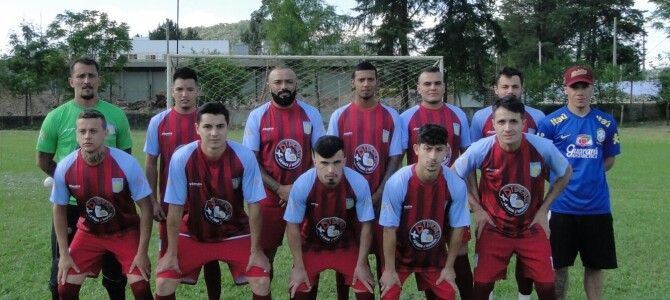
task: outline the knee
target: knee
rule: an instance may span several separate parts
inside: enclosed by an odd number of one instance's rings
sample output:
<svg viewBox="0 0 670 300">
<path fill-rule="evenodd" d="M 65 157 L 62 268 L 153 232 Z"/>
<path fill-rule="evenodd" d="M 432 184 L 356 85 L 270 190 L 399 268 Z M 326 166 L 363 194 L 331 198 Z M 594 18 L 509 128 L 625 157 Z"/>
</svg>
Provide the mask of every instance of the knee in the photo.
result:
<svg viewBox="0 0 670 300">
<path fill-rule="evenodd" d="M 179 279 L 161 278 L 157 278 L 156 281 L 156 294 L 161 296 L 165 296 L 173 294 L 175 292 L 177 284 L 179 283 Z"/>
<path fill-rule="evenodd" d="M 260 296 L 264 296 L 269 294 L 270 292 L 270 278 L 268 277 L 251 277 L 247 279 L 249 283 L 251 289 L 253 293 Z"/>
</svg>

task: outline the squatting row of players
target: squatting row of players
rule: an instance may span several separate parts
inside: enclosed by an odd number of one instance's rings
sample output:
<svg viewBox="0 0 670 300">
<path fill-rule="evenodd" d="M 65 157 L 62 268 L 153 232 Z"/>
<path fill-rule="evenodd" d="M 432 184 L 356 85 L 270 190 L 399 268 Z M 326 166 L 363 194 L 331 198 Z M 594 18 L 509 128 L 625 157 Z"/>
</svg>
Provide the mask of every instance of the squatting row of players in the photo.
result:
<svg viewBox="0 0 670 300">
<path fill-rule="evenodd" d="M 43 123 L 37 145 L 37 165 L 55 180 L 50 199 L 53 204 L 52 269 L 50 284 L 53 299 L 77 299 L 84 278 L 101 274 L 110 299 L 123 299 L 128 281 L 135 299 L 153 299 L 149 283 L 151 264 L 147 255 L 153 219 L 159 222 L 159 260 L 156 269 L 156 299 L 174 299 L 178 284 L 196 284 L 202 267 L 209 299 L 221 298 L 221 273 L 218 261 L 226 262 L 236 284 L 249 284 L 255 299 L 270 299 L 274 257 L 286 233 L 293 264 L 287 288 L 292 299 L 316 299 L 320 271 L 336 269 L 338 299 L 347 299 L 350 286 L 358 299 L 373 299 L 377 281 L 382 299 L 399 299 L 404 281 L 413 273 L 419 290 L 432 299 L 489 299 L 496 281 L 505 278 L 510 257 L 516 254 L 519 299 L 528 299 L 534 284 L 539 299 L 565 299 L 569 271 L 578 253 L 583 263 L 585 291 L 589 299 L 599 299 L 603 291 L 602 269 L 617 268 L 609 195 L 605 174 L 613 165 L 620 148 L 616 123 L 611 116 L 589 105 L 594 92 L 591 69 L 579 66 L 569 68 L 564 76 L 568 105 L 547 116 L 519 101 L 523 92 L 523 74 L 514 68 L 503 68 L 493 86 L 498 98 L 493 105 L 476 112 L 470 125 L 463 110 L 444 102 L 445 84 L 438 68 L 428 68 L 419 73 L 417 89 L 423 101 L 401 114 L 374 98 L 379 82 L 376 67 L 365 61 L 356 66 L 352 75 L 353 101 L 333 112 L 326 131 L 319 110 L 297 99 L 298 79 L 291 69 L 277 66 L 267 77 L 272 99 L 250 113 L 241 144 L 227 139 L 230 116 L 223 103 L 211 102 L 196 108 L 197 74 L 186 67 L 174 72 L 172 94 L 176 105 L 150 119 L 144 151 L 147 156 L 144 171 L 130 154 L 132 146 L 128 121 L 121 109 L 98 98 L 99 67 L 96 61 L 84 57 L 71 64 L 69 81 L 74 90 L 74 99 L 51 111 Z M 474 275 L 468 257 L 470 211 L 474 214 L 476 234 Z M 375 254 L 377 280 L 373 279 L 367 254 Z M 401 167 L 403 154 L 407 153 L 407 166 Z M 545 194 L 545 180 L 551 183 Z"/>
</svg>

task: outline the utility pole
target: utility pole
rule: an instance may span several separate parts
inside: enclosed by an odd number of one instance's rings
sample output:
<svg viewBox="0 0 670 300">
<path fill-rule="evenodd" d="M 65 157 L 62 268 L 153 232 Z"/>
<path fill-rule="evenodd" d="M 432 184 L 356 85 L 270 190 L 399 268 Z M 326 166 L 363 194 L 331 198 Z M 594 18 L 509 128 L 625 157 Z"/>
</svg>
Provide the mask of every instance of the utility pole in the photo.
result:
<svg viewBox="0 0 670 300">
<path fill-rule="evenodd" d="M 613 66 L 616 66 L 617 64 L 617 19 L 615 16 L 614 20 L 613 35 Z"/>
</svg>

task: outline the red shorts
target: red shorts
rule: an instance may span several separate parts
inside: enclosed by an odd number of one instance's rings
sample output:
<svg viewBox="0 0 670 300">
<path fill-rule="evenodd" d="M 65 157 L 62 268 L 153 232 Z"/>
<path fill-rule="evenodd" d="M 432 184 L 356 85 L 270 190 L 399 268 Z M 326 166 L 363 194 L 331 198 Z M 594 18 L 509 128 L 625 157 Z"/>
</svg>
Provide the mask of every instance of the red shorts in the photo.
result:
<svg viewBox="0 0 670 300">
<path fill-rule="evenodd" d="M 328 269 L 334 270 L 338 273 L 343 274 L 345 280 L 345 284 L 351 286 L 356 290 L 361 291 L 368 291 L 362 281 L 358 281 L 352 286 L 353 277 L 358 257 L 359 248 L 351 248 L 349 249 L 343 249 L 332 252 L 319 252 L 307 251 L 303 252 L 303 262 L 309 280 L 311 284 L 316 284 L 320 273 Z M 298 291 L 303 292 L 308 290 L 307 286 L 303 283 L 298 287 Z"/>
<path fill-rule="evenodd" d="M 265 205 L 261 204 L 261 210 L 262 224 L 260 244 L 261 248 L 265 251 L 271 250 L 275 250 L 282 245 L 286 224 L 283 218 L 285 209 L 281 207 L 272 205 Z M 273 197 L 271 197 L 261 202 L 269 201 Z"/>
<path fill-rule="evenodd" d="M 81 273 L 77 273 L 74 269 L 70 269 L 68 273 L 70 275 L 85 273 L 90 277 L 97 277 L 102 267 L 103 256 L 108 252 L 113 253 L 121 265 L 123 274 L 131 274 L 142 276 L 139 268 L 135 268 L 132 273 L 128 272 L 137 253 L 140 235 L 138 230 L 132 230 L 118 234 L 99 236 L 88 233 L 82 230 L 78 230 L 74 237 L 70 246 L 70 255 L 75 264 L 79 267 Z"/>
<path fill-rule="evenodd" d="M 554 283 L 554 273 L 551 261 L 551 249 L 549 240 L 544 232 L 539 225 L 535 225 L 540 233 L 531 237 L 513 238 L 505 236 L 501 233 L 484 228 L 481 237 L 476 241 L 475 254 L 474 281 L 486 283 L 506 278 L 506 271 L 512 254 L 516 254 L 517 258 L 517 263 L 521 263 L 526 277 L 530 278 L 537 282 L 544 283 Z"/>
<path fill-rule="evenodd" d="M 250 237 L 246 236 L 215 243 L 206 243 L 200 242 L 186 235 L 180 234 L 178 238 L 178 260 L 182 275 L 173 270 L 170 270 L 157 274 L 157 278 L 163 278 L 182 279 L 185 283 L 194 284 L 198 279 L 200 268 L 209 262 L 214 261 L 226 262 L 236 285 L 247 284 L 246 277 L 269 277 L 269 273 L 255 266 L 247 272 L 246 269 L 249 261 L 250 251 Z"/>
<path fill-rule="evenodd" d="M 445 280 L 438 285 L 435 284 L 440 277 L 441 271 L 406 272 L 402 271 L 397 271 L 401 284 L 404 284 L 405 280 L 414 272 L 417 283 L 417 287 L 420 284 L 428 289 L 432 290 L 439 299 L 454 300 L 456 297 L 456 292 L 453 286 Z M 394 285 L 386 294 L 382 299 L 391 299 L 395 300 L 400 299 L 401 288 L 396 285 Z"/>
</svg>

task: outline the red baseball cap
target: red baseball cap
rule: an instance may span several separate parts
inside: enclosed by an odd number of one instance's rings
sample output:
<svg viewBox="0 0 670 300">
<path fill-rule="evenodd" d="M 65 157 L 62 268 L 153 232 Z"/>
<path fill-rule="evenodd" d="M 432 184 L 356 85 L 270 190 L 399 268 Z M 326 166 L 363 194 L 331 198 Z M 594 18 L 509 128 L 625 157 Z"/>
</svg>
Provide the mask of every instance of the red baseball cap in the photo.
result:
<svg viewBox="0 0 670 300">
<path fill-rule="evenodd" d="M 568 68 L 564 75 L 564 86 L 570 86 L 575 83 L 582 82 L 593 84 L 593 78 L 591 69 L 587 67 L 579 66 L 575 66 Z"/>
</svg>

